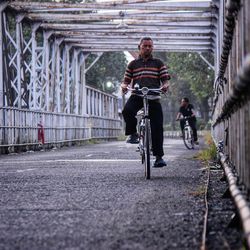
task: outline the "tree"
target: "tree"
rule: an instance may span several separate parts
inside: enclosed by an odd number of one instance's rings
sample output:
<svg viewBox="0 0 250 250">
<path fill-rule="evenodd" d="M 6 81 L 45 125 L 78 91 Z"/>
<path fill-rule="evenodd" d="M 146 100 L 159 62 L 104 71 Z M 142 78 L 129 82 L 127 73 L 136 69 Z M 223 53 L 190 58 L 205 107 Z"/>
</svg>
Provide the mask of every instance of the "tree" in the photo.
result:
<svg viewBox="0 0 250 250">
<path fill-rule="evenodd" d="M 171 76 L 170 85 L 170 92 L 167 99 L 165 101 L 165 110 L 169 115 L 165 118 L 166 122 L 171 122 L 173 128 L 175 127 L 174 116 L 174 110 L 176 115 L 179 105 L 180 99 L 183 97 L 188 97 L 200 113 L 202 118 L 206 123 L 209 119 L 209 100 L 212 96 L 213 90 L 213 86 L 214 72 L 201 58 L 198 53 L 175 53 L 157 53 L 156 56 L 161 58 L 169 67 L 169 72 Z M 210 63 L 213 61 L 213 55 L 210 53 L 203 54 Z"/>
<path fill-rule="evenodd" d="M 117 89 L 121 82 L 123 78 L 127 63 L 126 57 L 125 56 L 123 52 L 105 52 L 101 57 L 89 71 L 87 72 L 86 77 L 86 83 L 89 85 L 99 89 L 107 92 L 112 93 L 117 90 Z M 91 64 L 95 57 L 94 55 L 91 55 L 87 58 L 86 63 L 86 67 Z M 114 85 L 110 86 L 106 86 L 107 82 L 110 82 Z"/>
</svg>

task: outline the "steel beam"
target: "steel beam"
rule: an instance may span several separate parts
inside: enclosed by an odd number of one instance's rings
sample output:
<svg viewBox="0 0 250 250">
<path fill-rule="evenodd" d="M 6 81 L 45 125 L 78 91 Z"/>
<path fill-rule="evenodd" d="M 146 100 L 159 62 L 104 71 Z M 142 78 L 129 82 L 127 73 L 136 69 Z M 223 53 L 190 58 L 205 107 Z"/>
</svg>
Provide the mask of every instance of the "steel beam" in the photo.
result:
<svg viewBox="0 0 250 250">
<path fill-rule="evenodd" d="M 0 63 L 1 61 L 0 68 L 0 107 L 3 107 L 4 105 L 4 77 L 3 79 L 4 66 L 3 61 L 4 63 L 3 42 L 3 38 L 4 30 L 3 32 L 4 27 L 3 20 L 3 11 L 7 5 L 7 3 L 1 3 L 0 6 Z M 2 125 L 2 116 L 0 119 Z"/>
<path fill-rule="evenodd" d="M 74 104 L 73 113 L 75 114 L 79 114 L 79 96 L 80 84 L 80 80 L 79 75 L 80 77 L 79 64 L 79 56 L 80 50 L 76 49 L 74 49 L 74 55 L 73 53 L 74 61 L 74 72 L 73 70 L 74 78 Z"/>
<path fill-rule="evenodd" d="M 207 21 L 183 21 L 173 22 L 175 21 L 167 22 L 159 20 L 128 20 L 124 21 L 123 19 L 123 23 L 124 27 L 129 28 L 143 28 L 141 27 L 152 28 L 158 27 L 173 28 L 179 28 L 177 27 L 183 28 L 187 27 L 188 28 L 213 27 L 217 24 L 215 22 Z M 79 23 L 74 25 L 70 23 L 66 24 L 58 23 L 60 22 L 50 23 L 44 23 L 40 26 L 45 29 L 56 29 L 60 30 L 62 27 L 65 31 L 68 27 L 80 27 L 82 30 L 87 29 L 104 29 L 102 28 L 109 29 L 114 29 L 112 28 L 118 29 L 121 25 L 121 20 L 115 20 L 111 22 L 89 22 L 86 24 L 81 24 Z"/>
<path fill-rule="evenodd" d="M 155 3 L 159 0 L 152 1 L 134 1 L 132 4 L 132 1 L 122 1 L 95 3 L 86 3 L 74 4 L 58 3 L 54 2 L 50 3 L 38 2 L 24 2 L 18 1 L 12 2 L 8 5 L 18 11 L 37 12 L 73 12 L 89 10 L 92 11 L 103 10 L 108 9 L 125 10 L 123 9 L 129 10 L 133 9 L 148 10 L 159 10 L 159 8 L 165 11 L 170 11 L 177 10 L 175 11 L 184 10 L 206 10 L 211 8 L 211 1 L 187 1 L 183 2 L 177 1 L 165 1 L 162 3 Z"/>
<path fill-rule="evenodd" d="M 175 47 L 171 46 L 173 47 L 158 48 L 154 48 L 154 51 L 161 52 L 214 52 L 214 48 L 202 47 L 192 47 L 194 48 L 186 47 Z M 87 47 L 89 48 L 81 48 L 81 51 L 86 52 L 114 52 L 131 51 L 137 51 L 137 49 L 135 47 L 131 48 L 95 48 Z"/>
<path fill-rule="evenodd" d="M 21 108 L 23 103 L 22 100 L 22 92 L 23 94 L 22 88 L 22 84 L 24 75 L 23 70 L 23 66 L 21 62 L 22 58 L 22 48 L 21 39 L 22 35 L 21 30 L 21 22 L 24 17 L 23 15 L 17 15 L 16 18 L 16 50 L 17 54 L 16 58 L 17 62 L 16 61 L 17 77 L 17 84 L 16 89 L 17 87 L 17 97 L 14 102 L 14 105 L 18 107 L 19 108 Z"/>
<path fill-rule="evenodd" d="M 49 39 L 52 34 L 52 32 L 44 32 L 43 36 L 44 38 L 43 44 L 44 48 L 44 54 L 43 65 L 42 67 L 44 72 L 43 73 L 44 76 L 43 87 L 45 91 L 43 103 L 43 110 L 49 111 L 50 95 L 50 88 L 49 84 L 50 80 L 50 44 Z"/>
<path fill-rule="evenodd" d="M 138 40 L 133 40 L 125 39 L 121 40 L 115 39 L 117 40 L 101 40 L 89 39 L 81 38 L 83 39 L 73 38 L 65 38 L 64 41 L 73 43 L 82 44 L 88 46 L 88 45 L 95 46 L 101 45 L 113 47 L 114 46 L 119 45 L 123 46 L 125 44 L 129 44 L 132 46 L 136 45 L 138 44 Z M 165 40 L 158 41 L 160 40 L 154 40 L 154 45 L 156 46 L 160 46 L 179 45 L 206 45 L 210 46 L 211 44 L 211 40 L 206 41 L 202 40 L 203 41 L 198 41 L 193 39 L 193 40 L 189 41 L 191 40 L 186 41 L 184 40 L 179 41 L 177 40 L 163 41 Z"/>
<path fill-rule="evenodd" d="M 66 66 L 64 70 L 65 78 L 65 95 L 65 99 L 64 112 L 66 113 L 70 113 L 70 79 L 71 81 L 70 76 L 71 76 L 70 73 L 71 59 L 70 61 L 71 56 L 71 52 L 70 51 L 72 47 L 73 46 L 67 45 L 65 46 L 66 50 Z"/>
<path fill-rule="evenodd" d="M 106 40 L 124 40 L 132 41 L 137 40 L 137 41 L 142 37 L 141 34 L 119 34 L 99 33 L 101 32 L 94 33 L 90 33 L 75 31 L 54 31 L 54 35 L 58 36 L 62 36 L 66 38 L 78 38 L 79 40 L 83 39 Z M 193 35 L 193 34 L 163 34 L 151 34 L 151 38 L 155 41 L 159 41 L 164 40 L 162 41 L 183 40 L 209 40 L 213 39 L 214 36 L 209 35 L 211 34 L 206 35 L 200 34 Z"/>
<path fill-rule="evenodd" d="M 55 42 L 55 56 L 53 60 L 55 60 L 55 71 L 54 73 L 55 75 L 54 80 L 55 78 L 54 86 L 55 84 L 54 90 L 55 88 L 55 108 L 56 112 L 60 113 L 61 111 L 61 92 L 62 84 L 63 84 L 61 80 L 61 53 L 60 46 L 63 41 L 63 38 L 59 39 L 56 39 Z"/>
<path fill-rule="evenodd" d="M 65 15 L 61 14 L 52 14 L 44 13 L 42 14 L 26 14 L 26 18 L 27 18 L 33 21 L 52 22 L 70 22 L 74 23 L 76 22 L 80 23 L 84 22 L 93 21 L 121 20 L 123 19 L 119 15 L 96 15 L 78 14 L 80 15 L 73 14 L 69 14 Z M 182 17 L 171 15 L 173 16 L 170 16 L 162 14 L 149 14 L 144 16 L 142 15 L 126 15 L 123 20 L 126 24 L 126 20 L 156 20 L 168 22 L 187 21 L 211 21 L 211 18 L 215 18 L 216 16 L 209 13 L 208 14 L 204 14 L 200 16 L 180 16 Z"/>
<path fill-rule="evenodd" d="M 30 84 L 31 88 L 28 90 L 30 90 L 29 101 L 29 105 L 30 109 L 34 109 L 37 110 L 38 108 L 38 99 L 37 101 L 38 88 L 37 84 L 38 80 L 37 73 L 38 75 L 37 68 L 37 46 L 36 35 L 37 29 L 38 29 L 40 24 L 34 23 L 32 26 L 32 33 L 31 37 L 32 41 L 32 59 L 31 73 Z"/>
</svg>

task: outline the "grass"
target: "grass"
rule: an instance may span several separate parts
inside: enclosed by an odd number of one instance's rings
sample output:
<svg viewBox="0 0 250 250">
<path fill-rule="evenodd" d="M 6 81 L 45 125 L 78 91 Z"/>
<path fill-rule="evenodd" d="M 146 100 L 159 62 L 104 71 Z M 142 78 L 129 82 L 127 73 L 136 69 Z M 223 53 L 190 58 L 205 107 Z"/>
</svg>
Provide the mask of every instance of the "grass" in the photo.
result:
<svg viewBox="0 0 250 250">
<path fill-rule="evenodd" d="M 193 191 L 189 193 L 191 195 L 195 197 L 203 196 L 204 195 L 206 191 L 206 187 L 204 186 L 199 186 L 196 191 Z"/>
<path fill-rule="evenodd" d="M 207 146 L 206 149 L 203 150 L 198 153 L 195 157 L 197 159 L 207 162 L 212 161 L 216 159 L 217 149 L 215 144 L 213 140 L 210 132 L 206 132 L 204 136 L 204 139 Z"/>
</svg>

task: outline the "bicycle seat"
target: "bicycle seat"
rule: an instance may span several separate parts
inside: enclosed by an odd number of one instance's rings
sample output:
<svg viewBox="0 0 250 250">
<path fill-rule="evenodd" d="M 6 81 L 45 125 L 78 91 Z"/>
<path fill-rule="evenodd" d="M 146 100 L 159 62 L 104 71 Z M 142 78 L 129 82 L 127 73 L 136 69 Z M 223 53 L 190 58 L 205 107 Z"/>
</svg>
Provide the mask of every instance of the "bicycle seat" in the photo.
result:
<svg viewBox="0 0 250 250">
<path fill-rule="evenodd" d="M 144 109 L 143 108 L 139 110 L 136 115 L 139 116 L 143 116 L 144 112 Z"/>
</svg>

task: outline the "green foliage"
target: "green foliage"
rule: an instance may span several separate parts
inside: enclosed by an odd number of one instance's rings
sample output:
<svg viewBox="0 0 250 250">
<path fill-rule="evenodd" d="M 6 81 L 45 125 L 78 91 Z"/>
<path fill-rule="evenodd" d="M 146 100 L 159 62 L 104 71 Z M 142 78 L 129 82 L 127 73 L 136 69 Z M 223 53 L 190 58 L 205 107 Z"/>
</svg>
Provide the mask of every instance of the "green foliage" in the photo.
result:
<svg viewBox="0 0 250 250">
<path fill-rule="evenodd" d="M 213 90 L 214 72 L 201 58 L 198 53 L 176 53 L 172 52 L 170 53 L 155 53 L 155 56 L 160 58 L 167 64 L 169 68 L 169 72 L 171 76 L 170 85 L 170 89 L 168 95 L 168 97 L 165 102 L 164 112 L 169 114 L 165 118 L 165 122 L 172 122 L 172 126 L 174 123 L 174 117 L 177 113 L 179 109 L 180 100 L 184 97 L 188 97 L 190 101 L 194 106 L 195 110 L 199 112 L 203 120 L 207 123 L 209 119 L 209 100 L 213 95 Z M 203 53 L 202 55 L 213 65 L 213 53 Z"/>
<path fill-rule="evenodd" d="M 197 53 L 168 53 L 167 58 L 169 69 L 169 73 L 171 74 L 174 87 L 173 93 L 177 94 L 180 93 L 184 93 L 191 94 L 191 97 L 195 97 L 199 103 L 203 98 L 210 98 L 213 88 L 213 77 L 214 79 L 213 71 L 201 58 Z M 214 60 L 213 59 L 212 55 L 207 52 L 204 56 L 210 61 Z"/>
<path fill-rule="evenodd" d="M 112 52 L 105 52 L 101 57 L 87 73 L 86 76 L 86 83 L 89 85 L 99 89 L 107 92 L 112 93 L 117 89 L 121 82 L 123 78 L 127 63 L 126 57 L 125 57 L 124 53 Z M 86 67 L 87 67 L 92 63 L 96 56 L 95 55 L 91 55 L 87 58 L 86 63 Z M 106 84 L 108 81 L 112 82 L 113 86 L 112 86 L 108 88 Z"/>
<path fill-rule="evenodd" d="M 207 148 L 199 152 L 196 156 L 196 158 L 197 158 L 208 163 L 210 161 L 216 159 L 217 151 L 216 145 L 215 144 L 210 133 L 208 131 L 204 136 L 205 142 L 207 146 Z"/>
</svg>

